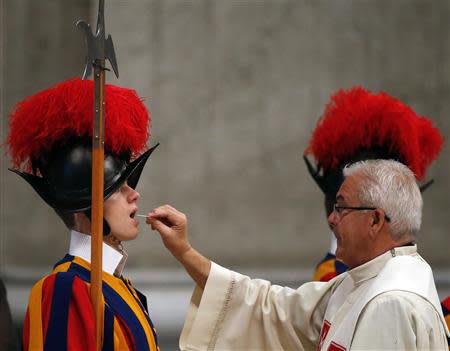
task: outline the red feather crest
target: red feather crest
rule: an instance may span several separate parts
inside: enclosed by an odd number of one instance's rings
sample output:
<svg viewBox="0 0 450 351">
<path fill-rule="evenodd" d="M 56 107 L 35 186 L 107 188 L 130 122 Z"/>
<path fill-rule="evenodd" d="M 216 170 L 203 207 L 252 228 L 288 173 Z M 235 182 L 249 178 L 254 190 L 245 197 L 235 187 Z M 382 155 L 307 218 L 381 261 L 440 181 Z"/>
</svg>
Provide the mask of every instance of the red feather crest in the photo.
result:
<svg viewBox="0 0 450 351">
<path fill-rule="evenodd" d="M 14 167 L 30 168 L 30 159 L 50 150 L 54 142 L 64 140 L 72 136 L 92 136 L 94 86 L 92 80 L 83 80 L 76 78 L 61 83 L 33 95 L 18 103 L 10 116 L 10 129 L 6 144 L 8 145 Z M 105 146 L 110 152 L 118 154 L 125 151 L 129 151 L 135 156 L 145 148 L 149 133 L 150 116 L 147 109 L 134 90 L 107 84 L 105 96 L 105 123 L 104 128 Z"/>
<path fill-rule="evenodd" d="M 368 149 L 379 146 L 387 146 L 392 153 L 398 154 L 400 158 L 415 174 L 418 180 L 424 178 L 427 167 L 438 156 L 444 139 L 439 132 L 426 117 L 419 116 L 407 105 L 383 92 L 374 94 L 360 87 L 355 87 L 347 91 L 339 90 L 331 99 L 317 125 L 313 133 L 307 153 L 312 153 L 317 161 L 325 170 L 337 168 L 343 162 L 356 154 L 361 148 Z"/>
</svg>

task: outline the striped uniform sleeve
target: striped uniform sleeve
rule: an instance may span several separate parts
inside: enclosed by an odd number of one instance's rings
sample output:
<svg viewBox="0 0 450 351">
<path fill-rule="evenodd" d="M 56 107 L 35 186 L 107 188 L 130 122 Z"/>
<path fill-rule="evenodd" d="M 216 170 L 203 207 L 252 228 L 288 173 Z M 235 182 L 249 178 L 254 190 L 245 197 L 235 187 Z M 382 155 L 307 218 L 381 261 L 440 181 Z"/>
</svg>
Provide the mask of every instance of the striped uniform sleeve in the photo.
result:
<svg viewBox="0 0 450 351">
<path fill-rule="evenodd" d="M 319 263 L 316 267 L 315 272 L 313 278 L 314 281 L 319 281 L 326 282 L 332 279 L 338 275 L 344 272 L 348 269 L 346 265 L 336 259 L 336 256 L 328 252 L 327 254 Z"/>
<path fill-rule="evenodd" d="M 24 351 L 43 350 L 95 350 L 94 318 L 89 296 L 88 286 L 83 281 L 73 274 L 65 272 L 61 272 L 45 277 L 34 286 L 31 292 L 24 325 L 23 338 L 23 347 Z"/>
</svg>

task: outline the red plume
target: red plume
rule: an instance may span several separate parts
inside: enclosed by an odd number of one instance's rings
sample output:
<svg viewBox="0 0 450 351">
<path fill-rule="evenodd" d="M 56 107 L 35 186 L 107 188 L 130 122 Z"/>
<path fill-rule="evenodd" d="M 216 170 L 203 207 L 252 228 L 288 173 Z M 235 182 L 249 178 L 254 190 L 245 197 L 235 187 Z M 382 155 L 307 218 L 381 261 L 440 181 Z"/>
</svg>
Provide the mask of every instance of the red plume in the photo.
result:
<svg viewBox="0 0 450 351">
<path fill-rule="evenodd" d="M 427 168 L 434 159 L 438 156 L 443 142 L 443 138 L 438 129 L 434 127 L 429 119 L 419 116 L 407 105 L 383 92 L 374 94 L 360 87 L 355 87 L 347 91 L 339 90 L 332 98 L 312 135 L 308 151 L 312 153 L 324 170 L 335 169 L 362 149 L 368 149 L 380 146 L 386 147 L 414 172 L 418 180 L 423 179 Z"/>
<path fill-rule="evenodd" d="M 94 85 L 92 80 L 83 80 L 76 78 L 61 83 L 53 87 L 37 93 L 18 103 L 10 116 L 10 130 L 6 144 L 8 145 L 14 167 L 30 167 L 30 158 L 35 157 L 51 149 L 54 142 L 63 140 L 73 136 L 92 136 Z M 135 156 L 146 147 L 146 143 L 149 136 L 149 126 L 150 118 L 149 113 L 142 101 L 133 90 L 107 84 L 105 98 L 105 147 L 112 153 L 130 152 Z"/>
</svg>

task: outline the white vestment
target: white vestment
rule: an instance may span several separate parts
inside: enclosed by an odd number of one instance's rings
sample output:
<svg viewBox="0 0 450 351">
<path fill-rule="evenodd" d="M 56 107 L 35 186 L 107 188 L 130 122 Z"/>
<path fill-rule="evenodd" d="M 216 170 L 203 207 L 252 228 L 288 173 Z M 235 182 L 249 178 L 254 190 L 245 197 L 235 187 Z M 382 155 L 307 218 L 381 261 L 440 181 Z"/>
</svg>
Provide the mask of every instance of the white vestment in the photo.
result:
<svg viewBox="0 0 450 351">
<path fill-rule="evenodd" d="M 269 281 L 254 279 L 228 270 L 213 263 L 204 291 L 197 287 L 194 292 L 180 340 L 180 349 L 185 350 L 240 350 L 244 351 L 263 350 L 359 350 L 448 350 L 446 338 L 447 329 L 440 309 L 436 307 L 436 291 L 432 277 L 426 282 L 414 281 L 415 276 L 406 277 L 404 284 L 396 278 L 390 281 L 384 278 L 383 268 L 391 266 L 395 268 L 408 263 L 393 260 L 393 264 L 387 265 L 394 257 L 405 256 L 428 266 L 418 254 L 415 246 L 407 246 L 393 249 L 360 266 L 340 275 L 329 282 L 309 282 L 296 289 L 271 285 Z M 348 342 L 347 348 L 340 344 Z"/>
</svg>

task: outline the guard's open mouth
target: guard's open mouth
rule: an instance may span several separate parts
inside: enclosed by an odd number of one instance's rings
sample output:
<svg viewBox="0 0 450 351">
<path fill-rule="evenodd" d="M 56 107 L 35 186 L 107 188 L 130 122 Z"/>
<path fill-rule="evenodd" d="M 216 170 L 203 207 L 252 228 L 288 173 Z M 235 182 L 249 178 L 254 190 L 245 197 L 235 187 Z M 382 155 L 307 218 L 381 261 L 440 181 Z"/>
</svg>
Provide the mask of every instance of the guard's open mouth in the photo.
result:
<svg viewBox="0 0 450 351">
<path fill-rule="evenodd" d="M 134 209 L 130 215 L 131 218 L 134 219 L 137 212 L 137 209 L 135 209 L 135 211 Z"/>
</svg>

